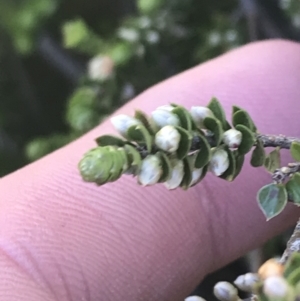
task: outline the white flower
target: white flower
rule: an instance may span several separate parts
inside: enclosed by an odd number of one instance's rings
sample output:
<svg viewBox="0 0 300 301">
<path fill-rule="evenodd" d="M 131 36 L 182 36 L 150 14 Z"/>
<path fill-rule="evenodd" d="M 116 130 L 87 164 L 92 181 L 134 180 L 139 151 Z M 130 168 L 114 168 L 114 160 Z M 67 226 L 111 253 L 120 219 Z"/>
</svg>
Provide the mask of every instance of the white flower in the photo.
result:
<svg viewBox="0 0 300 301">
<path fill-rule="evenodd" d="M 212 156 L 209 167 L 210 171 L 217 176 L 219 176 L 221 175 L 228 169 L 229 165 L 229 160 L 228 155 L 226 151 L 222 149 L 215 149 L 217 150 L 213 151 Z"/>
<path fill-rule="evenodd" d="M 132 117 L 122 114 L 111 118 L 111 122 L 115 128 L 121 135 L 126 136 L 126 133 L 129 128 L 134 125 L 140 125 L 141 123 L 140 121 Z"/>
<path fill-rule="evenodd" d="M 203 168 L 199 168 L 201 169 L 194 169 L 192 172 L 192 180 L 190 186 L 192 186 L 199 181 L 200 177 L 201 177 L 203 172 Z"/>
<path fill-rule="evenodd" d="M 237 278 L 234 282 L 235 285 L 241 290 L 242 290 L 246 292 L 253 293 L 257 284 L 260 282 L 260 277 L 257 275 L 259 274 L 249 273 L 244 274 L 246 275 L 242 275 L 238 277 Z"/>
<path fill-rule="evenodd" d="M 270 298 L 283 298 L 287 296 L 289 292 L 289 288 L 288 284 L 284 278 L 279 276 L 270 276 L 272 277 L 268 277 L 264 282 L 263 291 L 266 296 Z"/>
<path fill-rule="evenodd" d="M 114 69 L 114 63 L 112 59 L 108 56 L 104 56 L 100 55 L 91 59 L 88 64 L 88 76 L 93 80 L 105 80 L 111 77 L 113 73 Z"/>
<path fill-rule="evenodd" d="M 153 155 L 148 155 L 142 162 L 140 173 L 139 172 L 138 179 L 139 183 L 144 186 L 152 185 L 156 184 L 159 180 L 162 174 L 162 169 L 160 160 L 157 156 Z"/>
<path fill-rule="evenodd" d="M 190 113 L 194 121 L 199 128 L 204 128 L 204 126 L 203 122 L 206 117 L 214 117 L 214 115 L 212 111 L 209 108 L 200 106 L 195 106 L 191 107 Z"/>
<path fill-rule="evenodd" d="M 183 301 L 207 301 L 201 297 L 197 296 L 190 296 L 184 299 L 186 300 Z"/>
<path fill-rule="evenodd" d="M 161 128 L 161 130 L 156 133 L 155 138 L 155 143 L 158 148 L 165 151 L 170 153 L 174 152 L 178 149 L 181 136 L 174 126 L 168 125 Z"/>
<path fill-rule="evenodd" d="M 239 131 L 235 129 L 228 129 L 223 135 L 223 142 L 230 148 L 238 148 L 242 140 L 242 133 Z"/>
<path fill-rule="evenodd" d="M 179 126 L 180 124 L 180 122 L 178 116 L 172 113 L 172 111 L 174 108 L 173 106 L 167 105 L 166 106 L 162 106 L 157 108 L 156 110 L 151 113 L 154 123 L 160 128 L 161 128 L 167 125 Z"/>
<path fill-rule="evenodd" d="M 171 190 L 176 188 L 179 187 L 183 179 L 184 175 L 184 165 L 182 161 L 181 160 L 173 159 L 175 160 L 171 161 L 172 167 L 171 178 L 164 183 L 167 189 Z"/>
<path fill-rule="evenodd" d="M 237 289 L 231 284 L 227 282 L 218 282 L 214 287 L 214 295 L 221 301 L 238 301 L 239 299 L 237 292 Z"/>
</svg>

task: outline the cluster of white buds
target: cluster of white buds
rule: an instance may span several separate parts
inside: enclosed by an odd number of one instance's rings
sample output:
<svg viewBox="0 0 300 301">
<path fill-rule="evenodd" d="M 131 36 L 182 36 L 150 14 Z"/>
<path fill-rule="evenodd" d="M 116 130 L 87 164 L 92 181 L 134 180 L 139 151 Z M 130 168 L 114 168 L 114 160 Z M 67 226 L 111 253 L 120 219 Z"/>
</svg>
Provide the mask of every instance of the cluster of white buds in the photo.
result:
<svg viewBox="0 0 300 301">
<path fill-rule="evenodd" d="M 226 145 L 230 148 L 237 148 L 240 146 L 242 139 L 242 133 L 239 131 L 235 129 L 228 129 L 223 135 L 223 141 L 225 145 Z"/>
<path fill-rule="evenodd" d="M 174 126 L 168 125 L 163 127 L 156 133 L 155 138 L 155 143 L 158 148 L 169 153 L 171 153 L 176 152 L 179 146 L 180 138 L 181 137 L 179 132 L 178 132 Z"/>
<path fill-rule="evenodd" d="M 198 128 L 205 128 L 204 124 L 203 123 L 205 118 L 210 117 L 214 117 L 214 115 L 212 111 L 209 108 L 201 106 L 194 106 L 192 107 L 191 108 L 190 113 L 194 121 Z"/>
<path fill-rule="evenodd" d="M 138 180 L 141 185 L 146 186 L 157 184 L 162 174 L 162 168 L 160 160 L 157 156 L 153 155 L 148 155 L 142 162 L 142 164 L 140 172 L 138 176 Z"/>
<path fill-rule="evenodd" d="M 135 118 L 123 114 L 110 118 L 111 122 L 115 128 L 122 136 L 126 137 L 127 130 L 132 126 L 135 125 L 140 125 L 141 123 L 140 121 Z"/>
<path fill-rule="evenodd" d="M 100 80 L 100 81 L 109 79 L 113 74 L 114 70 L 114 63 L 110 56 L 99 55 L 91 59 L 88 64 L 88 76 L 93 80 Z"/>
<path fill-rule="evenodd" d="M 169 180 L 168 180 L 163 184 L 170 190 L 175 189 L 180 186 L 184 176 L 184 165 L 182 161 L 180 160 L 174 159 L 171 161 L 172 167 L 171 176 Z"/>
<path fill-rule="evenodd" d="M 212 156 L 209 164 L 209 168 L 212 173 L 217 176 L 220 176 L 228 169 L 229 165 L 229 160 L 228 155 L 226 151 L 222 149 L 215 149 L 212 154 Z"/>
<path fill-rule="evenodd" d="M 258 284 L 262 281 L 261 280 L 258 274 L 251 273 L 247 273 L 244 275 L 242 275 L 238 277 L 237 278 L 234 282 L 235 285 L 241 290 L 245 292 L 252 293 L 254 293 Z"/>
<path fill-rule="evenodd" d="M 239 298 L 237 289 L 230 283 L 228 282 L 218 282 L 214 287 L 214 295 L 221 301 L 240 301 L 241 299 Z"/>
<path fill-rule="evenodd" d="M 201 297 L 197 296 L 190 296 L 184 299 L 186 300 L 183 301 L 207 301 Z"/>
<path fill-rule="evenodd" d="M 166 106 L 161 106 L 159 107 L 151 113 L 152 119 L 155 124 L 160 128 L 161 128 L 168 125 L 177 126 L 181 125 L 180 124 L 180 122 L 179 117 L 172 113 L 172 111 L 174 108 L 173 106 L 169 105 L 164 105 Z"/>
</svg>

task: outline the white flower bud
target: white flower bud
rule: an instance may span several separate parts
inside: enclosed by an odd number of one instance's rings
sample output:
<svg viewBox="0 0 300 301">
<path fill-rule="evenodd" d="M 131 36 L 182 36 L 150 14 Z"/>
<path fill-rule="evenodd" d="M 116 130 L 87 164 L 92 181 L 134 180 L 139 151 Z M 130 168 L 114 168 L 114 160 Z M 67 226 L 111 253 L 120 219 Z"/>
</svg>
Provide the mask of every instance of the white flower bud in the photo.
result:
<svg viewBox="0 0 300 301">
<path fill-rule="evenodd" d="M 289 288 L 288 284 L 284 278 L 279 276 L 270 276 L 272 277 L 268 277 L 264 282 L 263 291 L 266 296 L 270 298 L 283 298 L 288 296 L 289 294 Z"/>
<path fill-rule="evenodd" d="M 182 161 L 180 160 L 175 159 L 171 161 L 172 167 L 171 178 L 164 183 L 167 189 L 171 190 L 176 188 L 179 187 L 183 179 L 184 175 L 184 165 Z"/>
<path fill-rule="evenodd" d="M 192 180 L 190 186 L 192 186 L 196 183 L 197 183 L 200 178 L 201 177 L 203 172 L 203 168 L 199 168 L 201 169 L 194 169 L 192 172 Z"/>
<path fill-rule="evenodd" d="M 132 117 L 122 114 L 111 118 L 111 122 L 115 128 L 122 136 L 126 136 L 126 133 L 129 128 L 134 125 L 140 125 L 141 123 L 140 121 Z"/>
<path fill-rule="evenodd" d="M 161 130 L 156 133 L 155 138 L 155 143 L 158 148 L 165 151 L 170 153 L 174 152 L 178 149 L 181 136 L 174 126 L 168 125 L 161 128 Z"/>
<path fill-rule="evenodd" d="M 186 300 L 183 301 L 207 301 L 201 297 L 197 296 L 190 296 L 184 299 Z"/>
<path fill-rule="evenodd" d="M 230 148 L 238 148 L 242 140 L 242 133 L 239 131 L 235 129 L 228 129 L 223 135 L 223 142 Z"/>
<path fill-rule="evenodd" d="M 162 169 L 160 160 L 157 156 L 153 155 L 148 155 L 142 162 L 140 173 L 139 172 L 138 179 L 139 183 L 144 186 L 152 185 L 157 184 L 162 174 Z"/>
<path fill-rule="evenodd" d="M 228 155 L 226 151 L 222 149 L 217 149 L 212 153 L 212 157 L 209 166 L 210 171 L 217 176 L 220 176 L 228 169 L 229 165 L 229 160 Z"/>
<path fill-rule="evenodd" d="M 228 282 L 218 282 L 214 287 L 214 295 L 221 301 L 235 301 L 239 300 L 237 289 L 231 284 Z"/>
<path fill-rule="evenodd" d="M 172 111 L 174 108 L 174 107 L 167 105 L 166 106 L 162 106 L 157 108 L 156 110 L 151 113 L 154 123 L 160 128 L 161 128 L 167 125 L 179 126 L 180 124 L 180 122 L 179 117 L 172 113 Z"/>
<path fill-rule="evenodd" d="M 234 282 L 234 283 L 240 290 L 251 293 L 254 293 L 255 289 L 257 285 L 260 281 L 260 276 L 259 278 L 258 274 L 251 273 L 247 273 L 247 274 L 239 276 Z"/>
<path fill-rule="evenodd" d="M 200 106 L 195 106 L 191 107 L 190 113 L 194 121 L 198 127 L 199 128 L 205 128 L 203 122 L 206 117 L 214 117 L 214 115 L 212 111 L 209 108 Z"/>
<path fill-rule="evenodd" d="M 93 58 L 89 61 L 88 66 L 88 76 L 93 80 L 105 80 L 111 77 L 113 73 L 114 69 L 114 63 L 112 59 L 108 56 L 104 56 L 100 55 Z"/>
</svg>

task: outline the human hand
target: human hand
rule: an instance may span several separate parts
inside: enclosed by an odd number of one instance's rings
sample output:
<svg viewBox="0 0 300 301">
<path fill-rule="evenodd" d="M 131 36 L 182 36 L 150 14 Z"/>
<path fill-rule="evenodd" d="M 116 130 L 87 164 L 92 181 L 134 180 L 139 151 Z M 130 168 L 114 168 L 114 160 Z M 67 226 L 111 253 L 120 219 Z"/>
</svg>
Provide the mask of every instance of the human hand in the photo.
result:
<svg viewBox="0 0 300 301">
<path fill-rule="evenodd" d="M 182 301 L 206 274 L 239 257 L 295 223 L 300 212 L 292 206 L 270 222 L 266 222 L 256 203 L 256 194 L 259 188 L 270 181 L 270 176 L 262 170 L 252 168 L 246 164 L 241 174 L 232 184 L 210 175 L 199 185 L 187 191 L 169 191 L 160 185 L 144 188 L 137 185 L 136 180 L 129 176 L 124 176 L 116 182 L 99 187 L 82 181 L 77 166 L 83 154 L 94 145 L 93 138 L 113 131 L 110 121 L 106 121 L 100 126 L 66 147 L 0 180 L 0 300 L 7 301 L 21 300 L 25 301 L 126 300 Z M 300 87 L 300 46 L 294 43 L 281 41 L 272 41 L 253 44 L 231 52 L 164 82 L 145 92 L 117 112 L 132 115 L 134 108 L 149 112 L 161 105 L 175 102 L 189 108 L 193 105 L 206 105 L 212 96 L 218 97 L 229 115 L 232 104 L 240 105 L 249 112 L 261 132 L 299 136 Z"/>
</svg>

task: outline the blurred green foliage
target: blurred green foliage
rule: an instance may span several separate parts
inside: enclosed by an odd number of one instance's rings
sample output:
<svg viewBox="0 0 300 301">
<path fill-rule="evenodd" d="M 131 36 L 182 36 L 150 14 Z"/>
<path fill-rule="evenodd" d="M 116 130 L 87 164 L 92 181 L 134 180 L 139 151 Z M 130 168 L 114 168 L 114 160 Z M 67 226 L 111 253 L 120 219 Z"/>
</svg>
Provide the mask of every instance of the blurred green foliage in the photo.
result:
<svg viewBox="0 0 300 301">
<path fill-rule="evenodd" d="M 96 1 L 44 0 L 0 0 L 0 106 L 0 126 L 8 138 L 0 151 L 11 158 L 5 160 L 8 167 L 3 170 L 2 175 L 18 167 L 42 157 L 86 132 L 98 124 L 106 117 L 123 104 L 154 84 L 249 41 L 247 18 L 236 17 L 242 12 L 238 1 L 232 0 L 221 1 L 178 0 Z M 280 6 L 285 15 L 296 25 L 300 12 L 299 3 L 294 0 L 281 0 Z M 78 78 L 75 82 L 65 77 L 68 71 Z M 8 144 L 14 145 L 14 152 L 6 150 Z M 52 43 L 41 44 L 49 38 Z"/>
</svg>

